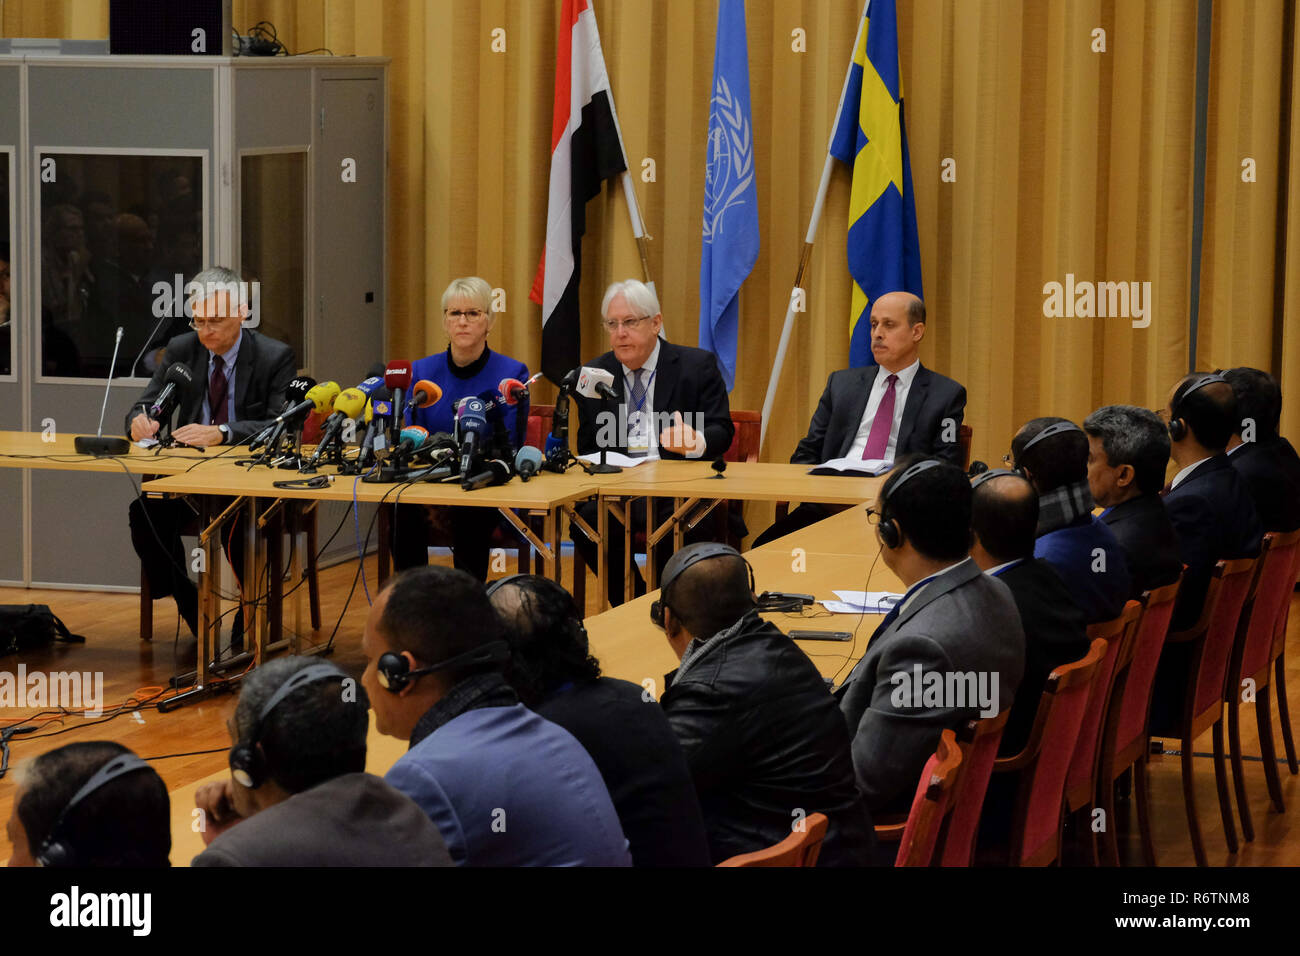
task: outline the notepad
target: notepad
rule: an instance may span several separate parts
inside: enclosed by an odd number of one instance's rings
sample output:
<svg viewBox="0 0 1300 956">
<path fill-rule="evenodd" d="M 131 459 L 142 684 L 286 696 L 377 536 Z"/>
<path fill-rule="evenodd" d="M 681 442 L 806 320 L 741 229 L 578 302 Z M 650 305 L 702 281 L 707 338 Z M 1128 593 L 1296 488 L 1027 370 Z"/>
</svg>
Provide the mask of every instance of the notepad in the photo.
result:
<svg viewBox="0 0 1300 956">
<path fill-rule="evenodd" d="M 815 467 L 808 472 L 812 475 L 843 475 L 865 477 L 874 477 L 888 472 L 893 466 L 892 462 L 879 459 L 867 459 L 844 457 L 827 461 Z"/>
</svg>

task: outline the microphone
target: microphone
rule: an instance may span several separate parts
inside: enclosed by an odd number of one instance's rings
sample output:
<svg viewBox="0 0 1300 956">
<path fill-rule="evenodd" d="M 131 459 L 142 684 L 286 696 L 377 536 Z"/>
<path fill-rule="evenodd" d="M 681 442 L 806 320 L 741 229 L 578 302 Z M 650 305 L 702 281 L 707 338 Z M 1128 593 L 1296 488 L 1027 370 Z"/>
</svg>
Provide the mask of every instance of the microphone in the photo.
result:
<svg viewBox="0 0 1300 956">
<path fill-rule="evenodd" d="M 582 369 L 583 368 L 579 367 L 572 370 L 563 377 L 559 384 L 560 393 L 572 393 Z"/>
<path fill-rule="evenodd" d="M 334 401 L 334 410 L 325 423 L 321 439 L 304 470 L 313 468 L 337 437 L 345 422 L 363 414 L 367 399 L 365 393 L 355 388 L 342 390 Z"/>
<path fill-rule="evenodd" d="M 169 367 L 164 378 L 166 384 L 149 410 L 149 417 L 160 422 L 169 418 L 182 398 L 192 395 L 195 387 L 193 374 L 189 368 L 182 363 L 176 362 Z"/>
<path fill-rule="evenodd" d="M 612 373 L 602 369 L 591 367 L 582 367 L 574 390 L 579 395 L 590 399 L 603 398 L 612 401 L 617 401 L 617 396 L 612 387 L 615 378 Z"/>
<path fill-rule="evenodd" d="M 470 397 L 461 401 L 457 411 L 456 426 L 461 446 L 461 477 L 467 476 L 481 445 L 490 437 L 491 428 L 487 418 L 487 404 L 482 398 Z"/>
<path fill-rule="evenodd" d="M 420 449 L 430 435 L 424 427 L 416 425 L 402 427 L 400 434 L 400 441 L 393 451 L 393 457 L 400 457 L 414 453 Z"/>
<path fill-rule="evenodd" d="M 412 387 L 410 397 L 405 405 L 409 409 L 414 409 L 430 407 L 440 401 L 443 393 L 441 388 L 437 384 L 427 380 L 420 380 Z"/>
<path fill-rule="evenodd" d="M 124 332 L 123 327 L 118 326 L 116 332 L 114 352 L 111 361 L 96 436 L 75 436 L 74 441 L 75 451 L 80 454 L 89 454 L 99 456 L 108 456 L 123 455 L 130 452 L 130 438 L 109 437 L 105 438 L 102 433 L 104 416 L 110 392 L 117 355 Z"/>
<path fill-rule="evenodd" d="M 538 472 L 543 462 L 543 455 L 538 449 L 532 446 L 525 445 L 517 451 L 515 458 L 514 466 L 522 481 L 526 482 Z"/>
<path fill-rule="evenodd" d="M 497 390 L 507 405 L 513 406 L 529 397 L 529 387 L 541 377 L 542 373 L 538 372 L 524 383 L 514 378 L 503 378 L 498 385 Z"/>
<path fill-rule="evenodd" d="M 492 459 L 485 462 L 484 470 L 463 479 L 462 484 L 463 490 L 470 491 L 491 485 L 505 484 L 511 476 L 510 466 L 507 462 L 497 459 Z"/>
<path fill-rule="evenodd" d="M 967 478 L 972 478 L 988 471 L 989 467 L 984 461 L 976 460 L 970 463 L 967 473 Z"/>
<path fill-rule="evenodd" d="M 336 381 L 328 381 L 316 385 L 309 389 L 304 398 L 304 402 L 310 402 L 312 410 L 323 417 L 332 413 L 334 402 L 340 394 L 340 387 Z"/>
</svg>

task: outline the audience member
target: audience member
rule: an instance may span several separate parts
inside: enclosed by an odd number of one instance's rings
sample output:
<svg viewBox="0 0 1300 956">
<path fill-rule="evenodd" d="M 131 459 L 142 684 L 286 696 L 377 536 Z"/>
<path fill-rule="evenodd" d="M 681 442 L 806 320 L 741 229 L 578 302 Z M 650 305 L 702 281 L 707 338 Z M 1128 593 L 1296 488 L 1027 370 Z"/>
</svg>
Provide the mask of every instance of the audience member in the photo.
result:
<svg viewBox="0 0 1300 956">
<path fill-rule="evenodd" d="M 1222 373 L 1232 388 L 1237 407 L 1234 429 L 1226 447 L 1229 462 L 1244 481 L 1255 505 L 1262 527 L 1267 531 L 1290 532 L 1300 527 L 1300 460 L 1291 444 L 1278 433 L 1282 402 L 1279 384 L 1270 374 L 1257 369 L 1242 367 L 1228 370 Z"/>
</svg>

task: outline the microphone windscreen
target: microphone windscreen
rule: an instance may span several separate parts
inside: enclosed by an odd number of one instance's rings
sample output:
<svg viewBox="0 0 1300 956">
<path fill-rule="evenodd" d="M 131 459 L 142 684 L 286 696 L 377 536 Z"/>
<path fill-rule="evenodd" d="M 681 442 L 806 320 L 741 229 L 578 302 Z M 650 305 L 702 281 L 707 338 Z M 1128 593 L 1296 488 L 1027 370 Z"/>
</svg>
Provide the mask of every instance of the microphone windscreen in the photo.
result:
<svg viewBox="0 0 1300 956">
<path fill-rule="evenodd" d="M 354 419 L 362 415 L 367 401 L 366 395 L 358 389 L 351 388 L 342 391 L 334 401 L 334 411 L 343 413 L 345 417 Z"/>
<path fill-rule="evenodd" d="M 369 398 L 384 387 L 384 380 L 380 377 L 369 377 L 355 387 Z"/>
<path fill-rule="evenodd" d="M 531 477 L 537 473 L 543 461 L 543 456 L 540 450 L 532 446 L 525 445 L 516 452 L 514 465 L 517 473 L 524 477 Z"/>
<path fill-rule="evenodd" d="M 516 405 L 518 400 L 515 394 L 516 390 L 525 388 L 524 384 L 517 379 L 513 378 L 504 378 L 498 385 L 497 390 L 506 404 L 511 406 Z"/>
<path fill-rule="evenodd" d="M 396 360 L 388 363 L 384 373 L 384 385 L 391 390 L 399 388 L 405 390 L 409 388 L 412 378 L 412 363 L 407 360 Z"/>
<path fill-rule="evenodd" d="M 402 441 L 411 441 L 414 449 L 420 448 L 428 436 L 428 431 L 421 426 L 415 425 L 404 427 L 401 431 L 400 436 Z"/>
<path fill-rule="evenodd" d="M 442 398 L 442 390 L 437 384 L 428 380 L 419 380 L 411 388 L 411 403 L 415 403 L 415 398 L 420 392 L 424 392 L 425 398 L 418 404 L 412 404 L 417 408 L 426 408 L 435 404 Z"/>
<path fill-rule="evenodd" d="M 389 400 L 373 399 L 366 405 L 366 421 L 369 422 L 375 417 L 386 419 L 392 415 L 392 405 Z"/>
<path fill-rule="evenodd" d="M 329 415 L 333 409 L 333 403 L 340 393 L 338 382 L 328 381 L 314 385 L 303 398 L 314 401 L 314 410 L 318 415 Z"/>
<path fill-rule="evenodd" d="M 165 381 L 174 384 L 180 390 L 188 394 L 193 392 L 195 387 L 194 376 L 190 369 L 182 363 L 176 362 L 169 367 L 165 375 Z"/>
<path fill-rule="evenodd" d="M 291 404 L 296 404 L 306 399 L 309 391 L 318 384 L 313 378 L 304 376 L 293 379 L 286 388 L 286 397 Z"/>
</svg>

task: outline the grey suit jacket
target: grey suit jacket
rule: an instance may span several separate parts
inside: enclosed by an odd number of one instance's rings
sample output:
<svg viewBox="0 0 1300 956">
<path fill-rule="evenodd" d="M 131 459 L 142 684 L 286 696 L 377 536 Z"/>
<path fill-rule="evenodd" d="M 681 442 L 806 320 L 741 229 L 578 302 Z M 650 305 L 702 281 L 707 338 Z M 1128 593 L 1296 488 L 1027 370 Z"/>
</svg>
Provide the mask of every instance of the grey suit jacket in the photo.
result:
<svg viewBox="0 0 1300 956">
<path fill-rule="evenodd" d="M 982 573 L 970 559 L 922 587 L 892 625 L 872 639 L 864 655 L 837 694 L 853 738 L 851 751 L 859 787 L 870 811 L 907 811 L 925 763 L 934 752 L 944 729 L 953 729 L 980 714 L 979 683 L 991 694 L 996 686 L 998 712 L 1009 707 L 1022 678 L 1025 660 L 1025 639 L 1017 607 L 1007 585 Z M 938 701 L 919 696 L 914 700 L 906 692 L 932 672 L 974 674 L 974 682 L 950 685 L 962 694 L 946 694 Z"/>
</svg>

